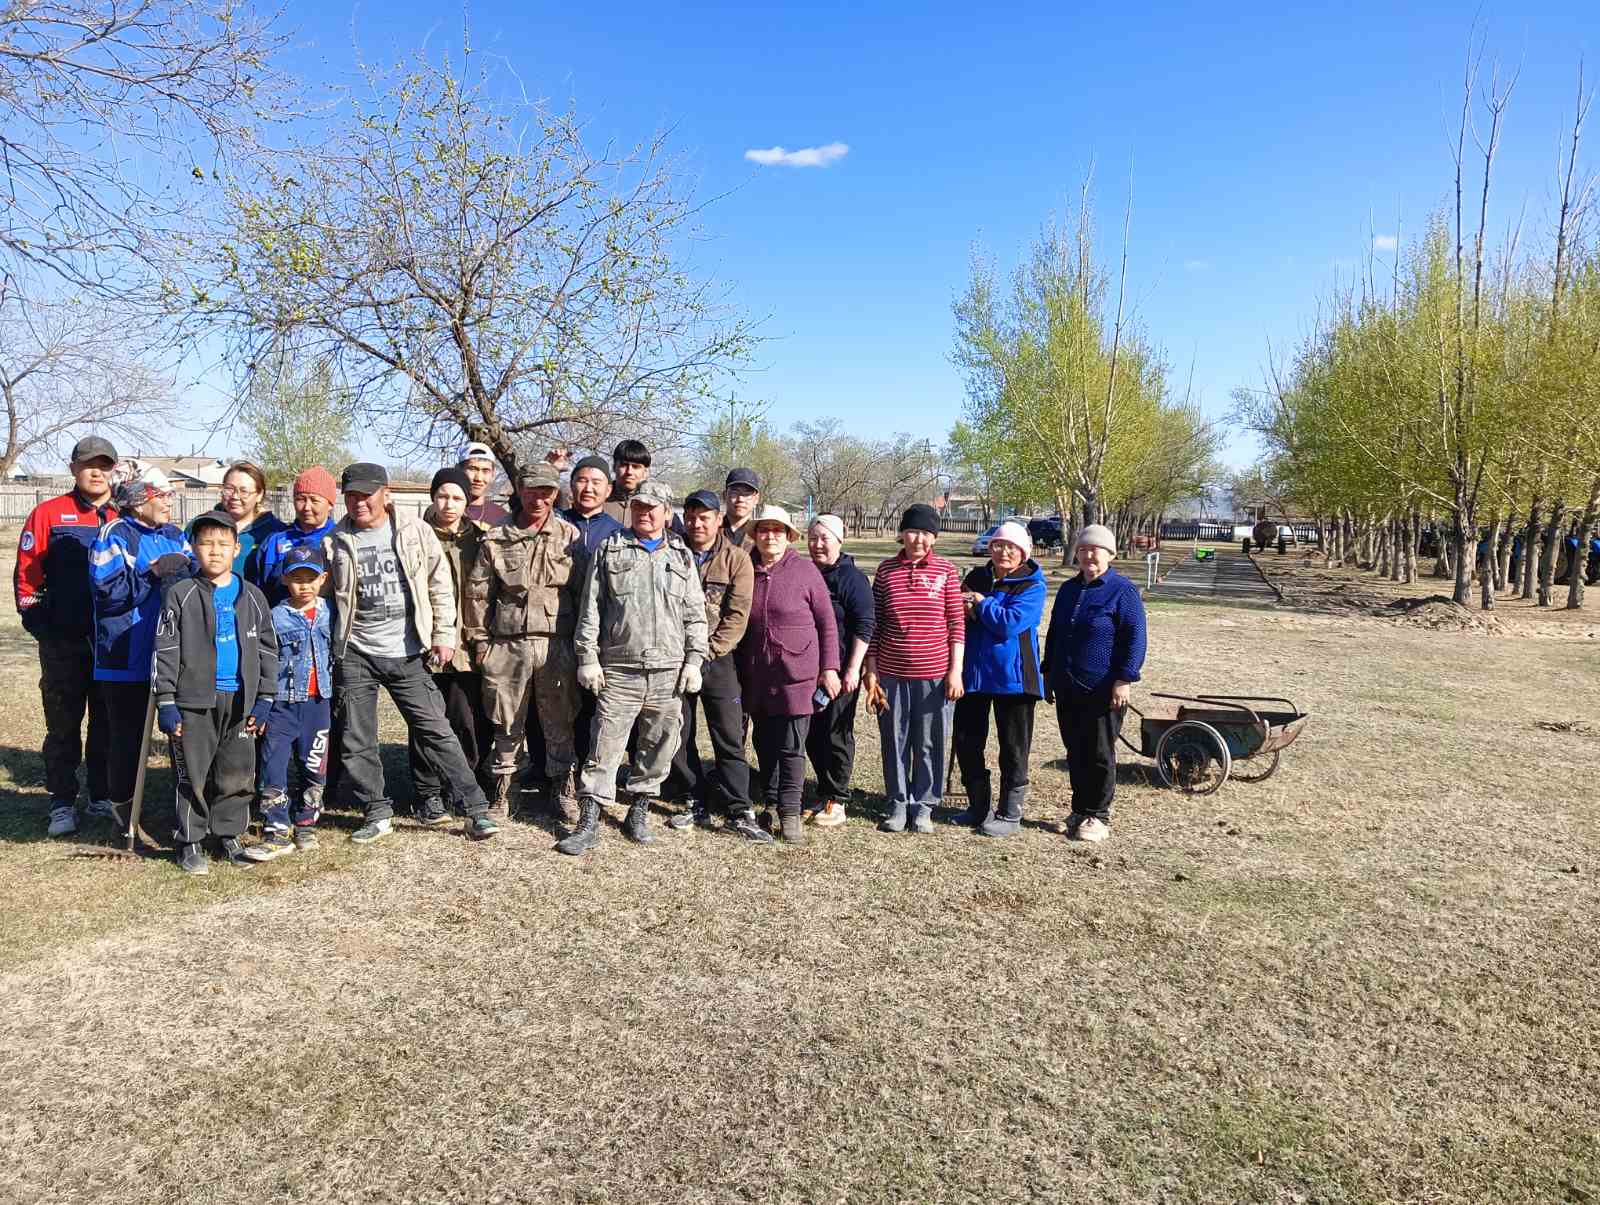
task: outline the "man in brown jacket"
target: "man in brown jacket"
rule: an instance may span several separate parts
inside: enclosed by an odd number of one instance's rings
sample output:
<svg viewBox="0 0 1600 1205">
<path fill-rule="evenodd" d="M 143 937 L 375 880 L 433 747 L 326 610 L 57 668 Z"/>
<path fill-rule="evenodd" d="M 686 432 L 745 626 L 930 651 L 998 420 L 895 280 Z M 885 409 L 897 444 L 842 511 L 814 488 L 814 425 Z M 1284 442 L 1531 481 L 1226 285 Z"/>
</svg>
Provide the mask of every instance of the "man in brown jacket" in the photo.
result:
<svg viewBox="0 0 1600 1205">
<path fill-rule="evenodd" d="M 473 664 L 482 671 L 484 704 L 494 733 L 492 814 L 506 815 L 531 701 L 544 734 L 545 764 L 531 769 L 546 781 L 546 804 L 554 808 L 567 790 L 574 763 L 573 724 L 578 706 L 573 634 L 586 555 L 578 529 L 554 512 L 560 480 L 552 464 L 540 463 L 521 469 L 516 482 L 521 509 L 512 520 L 484 532 L 475 564 L 467 578 L 463 638 L 472 650 Z"/>
<path fill-rule="evenodd" d="M 688 497 L 684 505 L 685 540 L 698 568 L 705 599 L 709 649 L 699 695 L 685 694 L 682 703 L 682 739 L 672 765 L 667 792 L 688 795 L 692 809 L 675 815 L 667 823 L 676 830 L 709 823 L 708 802 L 718 792 L 724 798 L 731 827 L 751 839 L 765 842 L 773 839 L 756 825 L 750 793 L 750 770 L 744 754 L 744 719 L 733 651 L 746 630 L 753 595 L 754 571 L 748 552 L 731 542 L 723 532 L 720 500 L 711 490 L 699 490 Z M 707 729 L 714 753 L 714 778 L 705 771 L 696 742 L 696 699 L 705 713 Z"/>
</svg>

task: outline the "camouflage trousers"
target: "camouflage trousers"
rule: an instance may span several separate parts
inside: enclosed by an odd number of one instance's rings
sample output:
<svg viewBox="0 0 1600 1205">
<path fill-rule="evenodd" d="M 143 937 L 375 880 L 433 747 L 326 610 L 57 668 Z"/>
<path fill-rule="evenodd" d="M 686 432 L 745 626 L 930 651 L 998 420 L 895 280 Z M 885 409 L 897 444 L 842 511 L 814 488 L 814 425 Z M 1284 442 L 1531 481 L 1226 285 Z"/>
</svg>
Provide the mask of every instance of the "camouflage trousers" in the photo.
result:
<svg viewBox="0 0 1600 1205">
<path fill-rule="evenodd" d="M 40 685 L 46 729 L 42 749 L 47 787 L 52 800 L 71 801 L 78 795 L 78 768 L 81 761 L 86 761 L 89 799 L 108 799 L 109 725 L 102 693 L 95 689 L 93 648 L 88 637 L 73 639 L 44 638 L 39 641 Z M 87 759 L 81 734 L 86 712 L 88 717 Z"/>
<path fill-rule="evenodd" d="M 575 655 L 570 637 L 527 636 L 519 639 L 490 641 L 482 663 L 483 700 L 493 731 L 493 772 L 496 776 L 515 773 L 525 735 L 530 705 L 535 708 L 544 739 L 545 765 L 533 770 L 551 778 L 564 778 L 574 763 L 574 723 L 579 705 Z"/>
</svg>

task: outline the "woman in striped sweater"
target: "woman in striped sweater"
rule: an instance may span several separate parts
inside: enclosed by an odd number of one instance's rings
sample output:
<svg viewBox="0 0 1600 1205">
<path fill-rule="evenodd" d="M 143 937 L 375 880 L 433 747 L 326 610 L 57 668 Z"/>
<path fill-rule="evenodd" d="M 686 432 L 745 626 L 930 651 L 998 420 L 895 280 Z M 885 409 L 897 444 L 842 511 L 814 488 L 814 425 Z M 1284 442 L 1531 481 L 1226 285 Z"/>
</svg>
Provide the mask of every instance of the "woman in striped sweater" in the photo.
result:
<svg viewBox="0 0 1600 1205">
<path fill-rule="evenodd" d="M 939 528 L 938 513 L 930 506 L 917 504 L 905 511 L 898 529 L 902 552 L 878 565 L 873 584 L 875 630 L 867 652 L 863 682 L 869 697 L 880 685 L 888 702 L 879 719 L 888 814 L 879 827 L 883 831 L 933 831 L 931 810 L 941 802 L 953 702 L 963 695 L 964 611 L 959 570 L 933 551 Z"/>
</svg>

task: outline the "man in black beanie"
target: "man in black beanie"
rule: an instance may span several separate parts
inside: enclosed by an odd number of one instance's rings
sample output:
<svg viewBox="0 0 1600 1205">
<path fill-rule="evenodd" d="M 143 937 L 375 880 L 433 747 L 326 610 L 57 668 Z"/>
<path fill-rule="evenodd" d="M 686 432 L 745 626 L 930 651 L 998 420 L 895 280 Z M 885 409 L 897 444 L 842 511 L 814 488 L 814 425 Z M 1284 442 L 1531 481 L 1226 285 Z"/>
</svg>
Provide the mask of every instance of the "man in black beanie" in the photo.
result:
<svg viewBox="0 0 1600 1205">
<path fill-rule="evenodd" d="M 570 478 L 572 505 L 562 515 L 578 529 L 587 551 L 591 552 L 607 537 L 623 529 L 623 525 L 604 508 L 612 489 L 610 466 L 603 457 L 591 456 L 579 461 L 573 468 Z"/>
</svg>

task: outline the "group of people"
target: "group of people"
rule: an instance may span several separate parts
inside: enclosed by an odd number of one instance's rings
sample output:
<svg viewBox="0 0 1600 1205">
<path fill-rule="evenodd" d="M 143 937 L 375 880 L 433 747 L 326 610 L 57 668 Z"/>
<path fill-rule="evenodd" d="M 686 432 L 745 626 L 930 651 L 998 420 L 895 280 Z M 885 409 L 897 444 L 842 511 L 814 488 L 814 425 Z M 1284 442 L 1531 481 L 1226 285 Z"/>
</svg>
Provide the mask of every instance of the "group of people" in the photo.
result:
<svg viewBox="0 0 1600 1205">
<path fill-rule="evenodd" d="M 431 480 L 431 505 L 419 519 L 395 508 L 382 466 L 311 467 L 294 479 L 292 523 L 266 509 L 267 480 L 255 464 L 230 466 L 219 505 L 181 530 L 172 523 L 173 488 L 158 469 L 119 458 L 107 440 L 90 436 L 72 450 L 73 490 L 36 507 L 21 535 L 16 576 L 17 609 L 39 643 L 51 836 L 76 832 L 79 761 L 87 763 L 88 813 L 126 824 L 153 722 L 170 738 L 177 781 L 175 841 L 183 870 L 205 874 L 210 845 L 234 862 L 261 862 L 314 845 L 324 799 L 339 799 L 363 812 L 352 841 L 370 844 L 391 833 L 394 811 L 378 752 L 378 693 L 386 691 L 407 726 L 417 821 L 437 827 L 460 815 L 469 838 L 493 837 L 525 792 L 569 829 L 555 848 L 579 856 L 600 843 L 602 810 L 623 795 L 627 836 L 650 844 L 652 802 L 681 800 L 668 827 L 724 826 L 749 842 L 803 842 L 807 825 L 827 829 L 846 822 L 860 702 L 878 715 L 887 808 L 881 830 L 931 832 L 952 747 L 969 806 L 954 819 L 993 837 L 1015 834 L 1023 819 L 1035 704 L 1053 701 L 1071 769 L 1070 838 L 1099 842 L 1108 836 L 1120 720 L 1146 651 L 1140 592 L 1115 570 L 1112 532 L 1090 524 L 1076 536 L 1078 572 L 1059 588 L 1040 649 L 1047 587 L 1024 524 L 1004 522 L 991 540 L 989 561 L 965 575 L 935 551 L 941 522 L 932 506 L 912 505 L 899 522 L 899 550 L 868 578 L 844 550 L 847 532 L 840 517 L 821 513 L 801 532 L 783 507 L 763 503 L 758 475 L 735 467 L 720 493 L 698 488 L 681 501 L 650 474 L 651 453 L 636 439 L 566 467 L 564 454 L 517 470 L 508 507 L 489 497 L 498 458 L 479 442 Z M 1000 743 L 998 792 L 985 760 L 991 714 Z M 253 801 L 259 806 L 262 838 L 245 843 Z M 807 759 L 817 779 L 812 799 L 803 792 Z M 697 737 L 702 715 L 711 752 L 704 758 Z"/>
</svg>

